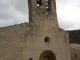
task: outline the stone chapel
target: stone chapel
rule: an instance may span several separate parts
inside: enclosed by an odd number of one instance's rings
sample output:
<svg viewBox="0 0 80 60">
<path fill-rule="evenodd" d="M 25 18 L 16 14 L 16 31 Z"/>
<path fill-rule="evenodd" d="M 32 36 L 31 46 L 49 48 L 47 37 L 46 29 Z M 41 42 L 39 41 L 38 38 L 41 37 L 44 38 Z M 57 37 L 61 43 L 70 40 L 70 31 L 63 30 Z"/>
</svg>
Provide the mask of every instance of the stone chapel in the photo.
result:
<svg viewBox="0 0 80 60">
<path fill-rule="evenodd" d="M 58 23 L 57 19 L 56 6 L 55 0 L 28 0 L 29 12 L 29 21 L 27 24 L 26 22 L 21 24 L 11 26 L 0 28 L 0 60 L 71 60 L 70 52 L 69 41 L 68 37 L 68 33 L 61 29 L 59 29 Z"/>
</svg>

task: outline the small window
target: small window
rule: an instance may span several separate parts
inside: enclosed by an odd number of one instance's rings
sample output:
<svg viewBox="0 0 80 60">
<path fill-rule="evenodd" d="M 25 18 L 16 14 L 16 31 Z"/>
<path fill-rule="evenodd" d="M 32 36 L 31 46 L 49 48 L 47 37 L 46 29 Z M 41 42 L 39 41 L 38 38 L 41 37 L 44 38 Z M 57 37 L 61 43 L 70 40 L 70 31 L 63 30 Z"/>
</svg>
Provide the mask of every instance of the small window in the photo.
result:
<svg viewBox="0 0 80 60">
<path fill-rule="evenodd" d="M 29 60 L 33 60 L 33 58 L 29 58 Z"/>
<path fill-rule="evenodd" d="M 46 0 L 46 7 L 47 11 L 50 11 L 51 9 L 51 0 Z"/>
<path fill-rule="evenodd" d="M 37 4 L 38 8 L 40 6 L 42 6 L 42 0 L 37 0 Z"/>
</svg>

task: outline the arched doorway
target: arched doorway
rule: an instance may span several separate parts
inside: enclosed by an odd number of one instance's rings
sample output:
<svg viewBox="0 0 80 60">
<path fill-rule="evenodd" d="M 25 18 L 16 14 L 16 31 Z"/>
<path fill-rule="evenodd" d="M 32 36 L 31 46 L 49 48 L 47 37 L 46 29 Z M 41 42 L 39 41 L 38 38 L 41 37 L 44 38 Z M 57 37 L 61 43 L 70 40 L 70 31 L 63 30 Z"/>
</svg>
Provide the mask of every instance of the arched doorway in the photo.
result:
<svg viewBox="0 0 80 60">
<path fill-rule="evenodd" d="M 39 60 L 56 60 L 56 56 L 55 55 L 52 51 L 48 50 L 43 52 L 42 53 L 40 56 Z"/>
</svg>

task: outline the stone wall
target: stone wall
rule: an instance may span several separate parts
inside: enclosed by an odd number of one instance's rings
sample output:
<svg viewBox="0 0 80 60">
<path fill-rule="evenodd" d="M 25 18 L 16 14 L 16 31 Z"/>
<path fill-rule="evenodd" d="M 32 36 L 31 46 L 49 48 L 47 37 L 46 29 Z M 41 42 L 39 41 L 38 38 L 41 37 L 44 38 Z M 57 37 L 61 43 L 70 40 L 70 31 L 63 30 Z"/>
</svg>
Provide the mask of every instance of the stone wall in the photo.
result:
<svg viewBox="0 0 80 60">
<path fill-rule="evenodd" d="M 79 49 L 71 48 L 71 60 L 80 60 L 80 50 Z"/>
<path fill-rule="evenodd" d="M 55 27 L 54 26 L 52 27 L 53 26 L 46 27 L 45 23 L 43 26 L 41 22 L 41 25 L 36 25 L 32 23 L 25 23 L 23 24 L 22 24 L 15 26 L 3 28 L 0 29 L 0 60 L 29 60 L 29 58 L 33 58 L 35 60 L 39 60 L 39 58 L 42 52 L 48 50 L 53 51 L 55 55 L 57 60 L 62 60 L 62 59 L 66 60 L 70 60 L 70 54 L 68 38 L 68 34 L 64 31 L 63 30 L 59 30 Z M 50 42 L 46 43 L 44 40 L 45 36 L 46 37 L 48 36 L 50 38 Z"/>
</svg>

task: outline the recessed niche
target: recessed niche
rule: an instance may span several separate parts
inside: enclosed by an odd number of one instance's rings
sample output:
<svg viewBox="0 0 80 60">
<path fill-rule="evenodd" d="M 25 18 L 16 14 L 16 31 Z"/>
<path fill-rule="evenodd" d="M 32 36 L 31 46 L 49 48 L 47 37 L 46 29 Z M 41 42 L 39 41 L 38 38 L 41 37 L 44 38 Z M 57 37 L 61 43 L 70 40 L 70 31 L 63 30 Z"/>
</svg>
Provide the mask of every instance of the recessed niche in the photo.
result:
<svg viewBox="0 0 80 60">
<path fill-rule="evenodd" d="M 50 38 L 49 37 L 45 37 L 44 40 L 45 43 L 49 43 L 50 42 Z"/>
<path fill-rule="evenodd" d="M 77 58 L 77 54 L 75 54 L 76 59 Z"/>
<path fill-rule="evenodd" d="M 29 60 L 33 60 L 33 58 L 29 58 Z"/>
</svg>

